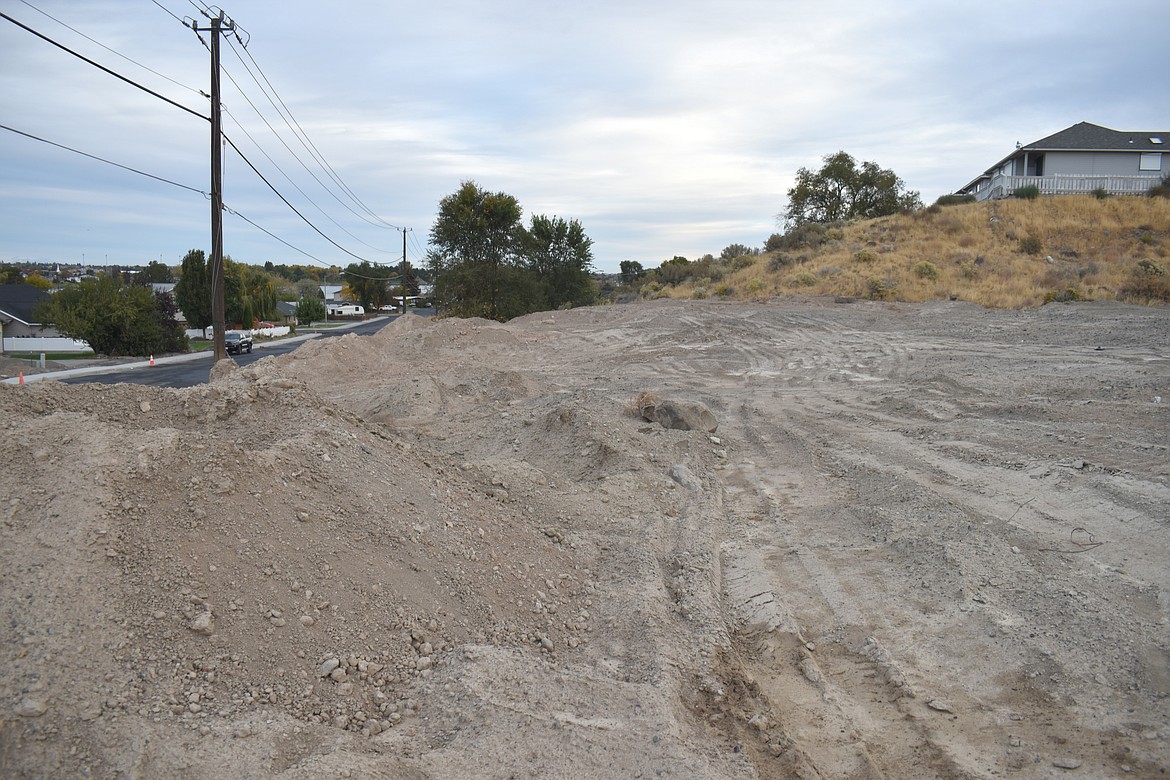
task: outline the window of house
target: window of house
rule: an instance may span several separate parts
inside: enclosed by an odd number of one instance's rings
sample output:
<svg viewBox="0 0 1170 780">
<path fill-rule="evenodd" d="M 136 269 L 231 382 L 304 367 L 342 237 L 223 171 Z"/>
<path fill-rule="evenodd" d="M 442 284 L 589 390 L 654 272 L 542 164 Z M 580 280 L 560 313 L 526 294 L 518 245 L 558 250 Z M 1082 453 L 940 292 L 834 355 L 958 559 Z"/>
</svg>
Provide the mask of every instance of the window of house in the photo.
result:
<svg viewBox="0 0 1170 780">
<path fill-rule="evenodd" d="M 1161 159 L 1162 153 L 1142 153 L 1140 156 L 1139 170 L 1144 171 L 1161 171 Z"/>
</svg>

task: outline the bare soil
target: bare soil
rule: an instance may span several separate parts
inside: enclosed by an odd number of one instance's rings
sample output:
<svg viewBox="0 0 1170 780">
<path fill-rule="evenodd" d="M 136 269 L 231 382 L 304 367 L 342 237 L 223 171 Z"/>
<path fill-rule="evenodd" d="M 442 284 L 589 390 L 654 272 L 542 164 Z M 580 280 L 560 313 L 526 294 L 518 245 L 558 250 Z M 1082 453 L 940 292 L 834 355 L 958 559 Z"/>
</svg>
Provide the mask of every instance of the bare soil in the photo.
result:
<svg viewBox="0 0 1170 780">
<path fill-rule="evenodd" d="M 508 323 L 403 317 L 376 336 L 332 338 L 241 369 L 224 360 L 207 386 L 175 391 L 132 385 L 0 384 L 0 611 L 0 776 L 132 778 L 830 778 L 1151 777 L 1170 771 L 1170 320 L 1166 310 L 1099 302 L 1003 312 L 959 302 L 845 305 L 817 299 L 752 304 L 672 300 L 535 315 Z M 719 424 L 716 431 L 668 429 L 633 412 L 640 393 L 706 405 Z"/>
</svg>

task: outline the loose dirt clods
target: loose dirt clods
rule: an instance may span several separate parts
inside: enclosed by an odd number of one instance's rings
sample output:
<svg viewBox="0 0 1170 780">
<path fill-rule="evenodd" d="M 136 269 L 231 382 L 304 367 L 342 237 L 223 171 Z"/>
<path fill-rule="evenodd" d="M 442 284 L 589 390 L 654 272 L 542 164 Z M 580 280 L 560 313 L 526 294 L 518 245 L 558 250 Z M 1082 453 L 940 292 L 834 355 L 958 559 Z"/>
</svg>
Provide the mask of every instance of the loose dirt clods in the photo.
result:
<svg viewBox="0 0 1170 780">
<path fill-rule="evenodd" d="M 1170 770 L 1170 572 L 1166 563 L 1170 483 L 1170 389 L 1170 320 L 1162 309 L 1095 303 L 998 312 L 959 303 L 904 305 L 803 300 L 751 305 L 671 301 L 535 315 L 509 323 L 403 317 L 376 335 L 307 343 L 289 356 L 217 372 L 211 384 L 179 392 L 135 385 L 0 384 L 0 610 L 0 777 L 374 778 L 535 777 L 821 778 L 1144 777 Z M 691 409 L 699 423 L 677 428 L 630 400 L 648 392 Z"/>
</svg>

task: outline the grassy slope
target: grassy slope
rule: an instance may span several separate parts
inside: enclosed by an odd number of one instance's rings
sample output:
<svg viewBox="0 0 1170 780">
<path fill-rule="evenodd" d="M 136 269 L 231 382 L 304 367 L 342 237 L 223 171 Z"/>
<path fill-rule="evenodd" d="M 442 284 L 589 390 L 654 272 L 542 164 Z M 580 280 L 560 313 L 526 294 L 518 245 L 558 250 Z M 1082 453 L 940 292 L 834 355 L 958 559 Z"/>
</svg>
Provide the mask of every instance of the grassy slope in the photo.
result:
<svg viewBox="0 0 1170 780">
<path fill-rule="evenodd" d="M 644 296 L 754 298 L 793 294 L 855 296 L 878 299 L 916 301 L 952 297 L 994 307 L 1018 308 L 1038 306 L 1053 298 L 1114 299 L 1168 302 L 1170 287 L 1170 199 L 1130 197 L 1100 200 L 1083 195 L 1032 200 L 1010 200 L 928 208 L 919 212 L 848 224 L 828 234 L 834 238 L 816 247 L 804 246 L 727 263 L 715 262 L 705 276 L 656 290 L 654 283 L 642 292 Z M 1134 282 L 1142 283 L 1147 294 L 1134 295 Z"/>
</svg>

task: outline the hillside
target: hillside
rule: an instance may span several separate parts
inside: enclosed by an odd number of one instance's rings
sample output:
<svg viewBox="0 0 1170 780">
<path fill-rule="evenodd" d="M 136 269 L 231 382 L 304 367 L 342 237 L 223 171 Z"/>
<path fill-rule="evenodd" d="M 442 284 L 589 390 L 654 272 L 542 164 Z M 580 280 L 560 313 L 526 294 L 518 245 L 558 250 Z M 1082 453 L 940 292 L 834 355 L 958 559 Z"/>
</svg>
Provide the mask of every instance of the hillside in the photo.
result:
<svg viewBox="0 0 1170 780">
<path fill-rule="evenodd" d="M 1030 200 L 1010 200 L 930 207 L 921 211 L 839 226 L 808 225 L 787 235 L 782 249 L 755 257 L 693 264 L 689 274 L 675 268 L 665 279 L 684 277 L 674 284 L 659 276 L 642 287 L 642 297 L 757 299 L 789 295 L 826 295 L 912 302 L 953 299 L 999 308 L 1028 308 L 1054 300 L 1123 300 L 1137 303 L 1170 302 L 1170 199 L 1132 197 L 1103 199 L 1071 196 Z"/>
<path fill-rule="evenodd" d="M 932 779 L 1160 776 L 1170 770 L 1170 611 L 1166 508 L 1170 503 L 1170 320 L 1164 309 L 1105 302 L 1014 311 L 956 302 L 836 304 L 824 298 L 763 303 L 671 300 L 534 315 L 512 321 L 399 319 L 374 336 L 318 340 L 243 368 L 222 360 L 208 384 L 179 391 L 136 385 L 0 384 L 0 616 L 0 777 L 233 779 L 429 778 Z M 689 429 L 664 412 L 670 399 L 708 411 Z"/>
</svg>

